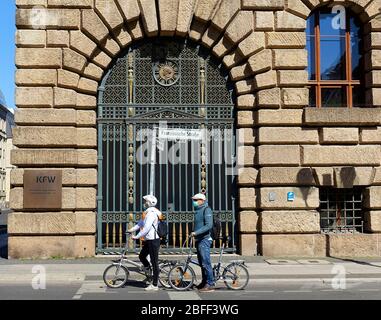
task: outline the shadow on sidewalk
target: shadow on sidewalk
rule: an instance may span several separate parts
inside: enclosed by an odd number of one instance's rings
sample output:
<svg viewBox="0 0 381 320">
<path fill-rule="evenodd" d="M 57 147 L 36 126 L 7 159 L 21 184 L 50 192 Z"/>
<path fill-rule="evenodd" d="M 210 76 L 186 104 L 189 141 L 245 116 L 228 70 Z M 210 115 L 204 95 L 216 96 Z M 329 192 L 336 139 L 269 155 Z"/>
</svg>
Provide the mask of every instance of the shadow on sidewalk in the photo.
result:
<svg viewBox="0 0 381 320">
<path fill-rule="evenodd" d="M 141 288 L 146 288 L 147 286 L 147 284 L 143 283 L 145 282 L 134 280 L 128 280 L 126 284 L 122 287 L 126 288 L 130 287 Z"/>
<path fill-rule="evenodd" d="M 347 258 L 342 258 L 330 256 L 330 258 L 337 260 L 339 260 L 349 262 L 355 263 L 361 265 L 371 266 L 374 267 L 381 268 L 381 266 L 373 264 L 373 263 L 365 261 L 358 260 Z"/>
</svg>

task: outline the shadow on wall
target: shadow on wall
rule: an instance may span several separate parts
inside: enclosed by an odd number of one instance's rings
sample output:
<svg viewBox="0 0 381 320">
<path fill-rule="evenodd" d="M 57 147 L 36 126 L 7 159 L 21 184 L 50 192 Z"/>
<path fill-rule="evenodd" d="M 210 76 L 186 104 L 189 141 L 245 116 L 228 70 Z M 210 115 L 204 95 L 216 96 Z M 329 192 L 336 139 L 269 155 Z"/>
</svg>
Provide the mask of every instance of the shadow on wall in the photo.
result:
<svg viewBox="0 0 381 320">
<path fill-rule="evenodd" d="M 311 168 L 304 168 L 300 170 L 299 170 L 297 174 L 297 181 L 298 185 L 302 186 L 306 186 L 306 188 L 302 188 L 300 189 L 303 199 L 305 203 L 306 207 L 309 207 L 307 201 L 309 196 L 312 191 L 311 187 L 310 189 L 309 187 L 315 184 L 315 180 Z"/>
<path fill-rule="evenodd" d="M 354 183 L 356 178 L 356 169 L 353 167 L 344 167 L 342 168 L 336 168 L 334 169 L 335 175 L 335 186 L 338 188 L 353 188 Z M 337 174 L 338 172 L 339 170 L 339 174 Z M 339 179 L 340 177 L 340 181 L 338 181 Z"/>
<path fill-rule="evenodd" d="M 355 167 L 338 167 L 333 169 L 333 175 L 329 174 L 322 174 L 321 179 L 318 178 L 315 170 L 311 168 L 304 168 L 299 171 L 297 175 L 297 179 L 298 185 L 303 186 L 309 187 L 316 184 L 317 187 L 322 186 L 340 188 L 347 188 L 351 189 L 356 181 L 357 175 Z M 301 191 L 306 207 L 308 207 L 307 203 L 308 197 L 311 192 L 311 188 L 302 188 Z"/>
</svg>

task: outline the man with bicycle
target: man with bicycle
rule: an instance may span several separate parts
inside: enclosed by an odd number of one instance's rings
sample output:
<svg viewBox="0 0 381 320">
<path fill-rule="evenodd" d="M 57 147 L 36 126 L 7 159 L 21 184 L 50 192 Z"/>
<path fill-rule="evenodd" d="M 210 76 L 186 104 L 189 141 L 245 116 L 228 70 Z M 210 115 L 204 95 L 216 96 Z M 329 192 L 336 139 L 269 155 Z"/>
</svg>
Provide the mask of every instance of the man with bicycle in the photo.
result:
<svg viewBox="0 0 381 320">
<path fill-rule="evenodd" d="M 196 287 L 201 292 L 213 292 L 215 284 L 211 262 L 210 249 L 213 241 L 211 235 L 211 231 L 213 227 L 213 214 L 212 210 L 209 206 L 204 194 L 200 193 L 193 196 L 193 205 L 196 211 L 194 218 L 194 231 L 190 234 L 195 238 L 198 260 L 202 270 L 202 282 Z"/>
<path fill-rule="evenodd" d="M 148 287 L 144 290 L 151 291 L 157 291 L 158 287 L 159 267 L 158 260 L 160 245 L 160 238 L 157 233 L 158 226 L 158 222 L 161 217 L 162 213 L 156 208 L 157 200 L 155 196 L 151 195 L 147 195 L 143 197 L 144 201 L 145 201 L 144 206 L 146 209 L 145 214 L 145 218 L 140 220 L 137 225 L 127 231 L 133 233 L 134 232 L 140 229 L 140 232 L 136 236 L 132 236 L 132 239 L 137 240 L 142 237 L 144 238 L 144 242 L 143 246 L 139 255 L 140 260 L 144 266 L 146 271 L 150 270 L 150 264 L 147 259 L 147 256 L 150 255 L 151 265 L 152 263 L 153 275 L 152 284 L 148 285 Z"/>
</svg>

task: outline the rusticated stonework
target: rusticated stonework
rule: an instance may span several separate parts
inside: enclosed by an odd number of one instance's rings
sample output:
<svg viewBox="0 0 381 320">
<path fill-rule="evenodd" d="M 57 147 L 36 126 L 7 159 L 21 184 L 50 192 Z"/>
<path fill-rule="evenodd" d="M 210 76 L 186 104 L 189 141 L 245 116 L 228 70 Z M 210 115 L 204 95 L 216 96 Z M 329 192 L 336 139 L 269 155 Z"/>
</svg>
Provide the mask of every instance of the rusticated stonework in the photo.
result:
<svg viewBox="0 0 381 320">
<path fill-rule="evenodd" d="M 12 173 L 11 204 L 15 212 L 9 216 L 9 256 L 13 258 L 63 256 L 91 256 L 95 254 L 96 191 L 97 185 L 97 91 L 101 80 L 113 62 L 126 48 L 139 39 L 160 36 L 189 38 L 208 48 L 230 73 L 230 80 L 235 86 L 238 129 L 244 134 L 244 144 L 240 151 L 246 158 L 238 178 L 240 211 L 237 216 L 240 232 L 240 252 L 245 255 L 263 254 L 267 256 L 308 255 L 378 255 L 378 235 L 331 236 L 327 245 L 327 237 L 320 234 L 318 212 L 320 186 L 348 186 L 348 180 L 338 180 L 337 168 L 351 166 L 356 174 L 351 184 L 366 186 L 366 229 L 372 233 L 381 232 L 380 221 L 381 175 L 381 21 L 379 0 L 342 0 L 337 3 L 348 7 L 359 16 L 365 28 L 367 109 L 309 109 L 307 82 L 306 19 L 317 6 L 333 1 L 323 0 L 37 0 L 16 0 L 17 9 L 16 60 L 16 106 L 14 142 L 18 148 L 12 152 L 12 162 L 17 168 Z M 29 212 L 23 209 L 23 169 L 63 169 L 63 212 Z M 176 81 L 173 67 L 158 70 L 162 81 Z M 283 195 L 290 190 L 296 193 L 297 201 L 291 205 Z M 277 194 L 277 201 L 267 201 L 270 192 Z"/>
</svg>

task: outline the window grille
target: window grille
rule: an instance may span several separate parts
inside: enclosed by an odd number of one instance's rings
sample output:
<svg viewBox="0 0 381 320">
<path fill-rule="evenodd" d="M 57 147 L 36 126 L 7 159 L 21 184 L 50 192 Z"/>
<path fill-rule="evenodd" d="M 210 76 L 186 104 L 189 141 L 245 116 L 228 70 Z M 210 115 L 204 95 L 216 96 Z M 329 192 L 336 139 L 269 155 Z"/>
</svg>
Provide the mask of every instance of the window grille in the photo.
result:
<svg viewBox="0 0 381 320">
<path fill-rule="evenodd" d="M 363 233 L 363 226 L 364 218 L 362 206 L 363 193 L 363 189 L 359 188 L 347 189 L 323 188 L 320 191 L 320 219 L 321 231 L 324 233 Z"/>
</svg>

